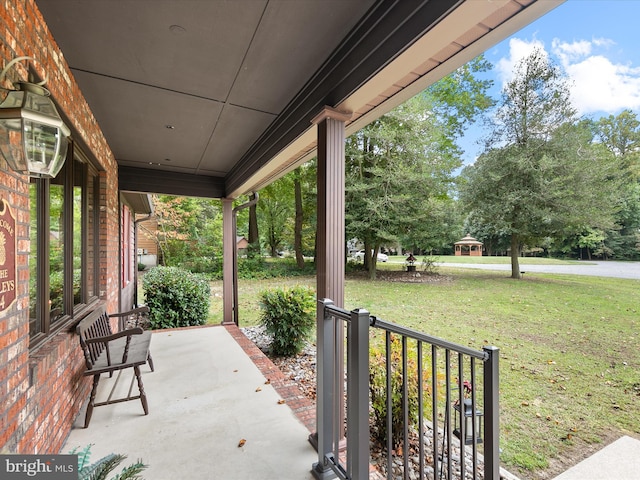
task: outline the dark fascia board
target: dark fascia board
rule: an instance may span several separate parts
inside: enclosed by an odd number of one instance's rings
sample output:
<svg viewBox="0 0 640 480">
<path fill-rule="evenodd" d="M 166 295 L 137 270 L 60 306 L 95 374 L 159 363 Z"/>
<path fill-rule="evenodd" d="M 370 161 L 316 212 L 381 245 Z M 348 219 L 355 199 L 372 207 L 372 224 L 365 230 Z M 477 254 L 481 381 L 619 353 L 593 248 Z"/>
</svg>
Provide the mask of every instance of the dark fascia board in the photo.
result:
<svg viewBox="0 0 640 480">
<path fill-rule="evenodd" d="M 160 194 L 209 198 L 224 198 L 224 180 L 220 177 L 215 177 L 167 171 L 163 171 L 145 168 L 120 166 L 118 170 L 119 186 L 120 191 L 142 192 Z"/>
<path fill-rule="evenodd" d="M 153 209 L 149 194 L 145 194 L 130 192 L 123 192 L 122 195 L 123 202 L 127 205 L 137 214 L 145 214 L 150 215 L 153 211 Z"/>
<path fill-rule="evenodd" d="M 296 138 L 309 128 L 312 119 L 327 105 L 331 106 L 338 105 L 428 31 L 443 17 L 462 2 L 462 0 L 416 1 L 390 1 L 382 0 L 375 4 L 345 40 L 245 155 L 226 177 L 225 188 L 227 192 L 233 191 Z"/>
</svg>

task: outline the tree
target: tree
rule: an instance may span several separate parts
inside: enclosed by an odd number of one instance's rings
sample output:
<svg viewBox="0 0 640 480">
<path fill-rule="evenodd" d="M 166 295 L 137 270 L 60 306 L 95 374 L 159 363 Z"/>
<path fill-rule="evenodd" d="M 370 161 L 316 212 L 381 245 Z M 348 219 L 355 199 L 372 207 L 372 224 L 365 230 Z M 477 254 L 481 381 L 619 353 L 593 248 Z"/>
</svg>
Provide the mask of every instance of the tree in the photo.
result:
<svg viewBox="0 0 640 480">
<path fill-rule="evenodd" d="M 222 249 L 222 216 L 220 200 L 189 197 L 158 195 L 153 198 L 155 214 L 158 219 L 157 241 L 162 253 L 163 263 L 167 266 L 182 266 L 194 271 L 211 272 L 221 269 Z"/>
<path fill-rule="evenodd" d="M 257 206 L 258 205 L 254 204 L 249 207 L 248 243 L 249 244 L 248 251 L 249 257 L 260 256 L 260 247 L 259 232 L 257 214 Z M 249 198 L 250 201 L 254 201 L 256 197 L 255 193 L 252 193 Z"/>
<path fill-rule="evenodd" d="M 444 243 L 443 238 L 450 236 L 450 229 L 434 228 L 436 221 L 451 205 L 449 193 L 454 170 L 460 166 L 460 150 L 456 143 L 465 126 L 471 123 L 477 115 L 492 103 L 485 92 L 491 83 L 477 80 L 474 74 L 489 67 L 481 57 L 466 65 L 436 85 L 413 98 L 348 138 L 346 152 L 346 232 L 348 238 L 356 238 L 364 243 L 364 265 L 374 279 L 377 256 L 380 247 L 393 245 L 403 241 L 420 248 L 433 248 Z"/>
<path fill-rule="evenodd" d="M 485 151 L 475 164 L 464 169 L 460 181 L 460 199 L 464 205 L 472 205 L 474 215 L 496 232 L 506 232 L 510 238 L 512 278 L 520 278 L 519 255 L 524 244 L 534 245 L 549 237 L 556 237 L 585 230 L 590 227 L 607 228 L 613 226 L 612 215 L 616 208 L 612 193 L 615 188 L 614 173 L 610 164 L 601 160 L 592 144 L 592 135 L 586 123 L 576 123 L 575 111 L 570 102 L 568 84 L 558 67 L 553 64 L 542 51 L 537 50 L 516 65 L 515 78 L 505 86 L 494 120 L 493 133 L 488 136 Z"/>
<path fill-rule="evenodd" d="M 304 268 L 304 253 L 313 254 L 315 241 L 316 229 L 316 180 L 317 164 L 315 159 L 299 167 L 288 175 L 292 175 L 294 186 L 295 202 L 294 247 L 296 261 L 298 268 Z"/>
<path fill-rule="evenodd" d="M 615 164 L 620 174 L 621 183 L 619 191 L 620 210 L 616 217 L 617 229 L 606 232 L 602 241 L 603 254 L 609 251 L 613 255 L 620 258 L 636 259 L 640 258 L 640 122 L 635 114 L 629 110 L 625 110 L 616 116 L 611 115 L 600 119 L 593 124 L 596 137 L 610 156 L 610 161 Z"/>
<path fill-rule="evenodd" d="M 294 201 L 293 180 L 291 176 L 286 175 L 264 188 L 260 191 L 260 200 L 258 203 L 258 209 L 259 213 L 258 220 L 263 237 L 272 257 L 276 257 L 278 252 L 285 244 L 289 244 L 293 233 L 291 226 L 294 215 Z"/>
</svg>

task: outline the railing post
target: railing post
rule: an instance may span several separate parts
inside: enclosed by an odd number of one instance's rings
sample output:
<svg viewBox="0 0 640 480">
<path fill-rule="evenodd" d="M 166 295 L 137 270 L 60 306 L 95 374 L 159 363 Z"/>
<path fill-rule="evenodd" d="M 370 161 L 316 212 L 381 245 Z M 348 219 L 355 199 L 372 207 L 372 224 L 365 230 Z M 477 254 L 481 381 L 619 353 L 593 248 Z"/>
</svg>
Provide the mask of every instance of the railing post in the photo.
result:
<svg viewBox="0 0 640 480">
<path fill-rule="evenodd" d="M 317 442 L 318 462 L 313 464 L 312 473 L 314 478 L 320 480 L 335 478 L 335 475 L 327 463 L 325 456 L 332 452 L 332 435 L 334 394 L 333 387 L 334 383 L 333 379 L 336 372 L 335 351 L 334 318 L 325 314 L 326 306 L 334 305 L 330 299 L 320 299 L 317 305 L 317 379 L 316 420 Z"/>
<path fill-rule="evenodd" d="M 350 480 L 365 480 L 369 478 L 369 464 L 370 458 L 369 435 L 369 312 L 361 308 L 351 311 L 351 318 L 348 325 L 347 344 L 347 470 Z"/>
<path fill-rule="evenodd" d="M 499 348 L 492 346 L 487 346 L 482 349 L 490 356 L 484 363 L 484 404 L 485 414 L 484 435 L 485 439 L 484 450 L 484 455 L 485 480 L 500 480 L 499 437 Z"/>
</svg>

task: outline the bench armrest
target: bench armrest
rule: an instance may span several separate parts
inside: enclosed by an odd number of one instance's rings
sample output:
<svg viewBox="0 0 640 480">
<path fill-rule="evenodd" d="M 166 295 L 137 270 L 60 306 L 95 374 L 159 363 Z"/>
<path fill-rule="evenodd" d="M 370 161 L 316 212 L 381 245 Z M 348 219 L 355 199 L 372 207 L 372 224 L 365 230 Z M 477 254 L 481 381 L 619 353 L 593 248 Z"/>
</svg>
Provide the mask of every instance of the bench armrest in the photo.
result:
<svg viewBox="0 0 640 480">
<path fill-rule="evenodd" d="M 144 333 L 144 330 L 140 327 L 136 327 L 124 330 L 110 335 L 90 338 L 84 339 L 84 341 L 87 345 L 95 343 L 107 343 L 116 339 L 128 336 L 135 335 L 140 335 Z"/>
</svg>

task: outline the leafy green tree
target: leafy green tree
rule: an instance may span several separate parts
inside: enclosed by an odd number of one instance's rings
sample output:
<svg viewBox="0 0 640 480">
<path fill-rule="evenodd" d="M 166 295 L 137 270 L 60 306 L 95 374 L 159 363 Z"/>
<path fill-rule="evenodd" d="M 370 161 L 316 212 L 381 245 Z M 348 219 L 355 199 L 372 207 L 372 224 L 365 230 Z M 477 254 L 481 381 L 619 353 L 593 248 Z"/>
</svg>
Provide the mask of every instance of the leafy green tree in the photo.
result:
<svg viewBox="0 0 640 480">
<path fill-rule="evenodd" d="M 592 134 L 587 124 L 576 122 L 575 110 L 571 105 L 567 81 L 557 66 L 552 63 L 542 51 L 537 50 L 516 65 L 515 78 L 505 86 L 494 120 L 493 132 L 489 135 L 485 151 L 475 164 L 464 169 L 460 180 L 460 198 L 463 205 L 472 207 L 475 216 L 497 233 L 506 232 L 510 238 L 512 278 L 520 278 L 519 255 L 524 244 L 532 246 L 544 241 L 545 237 L 560 237 L 571 232 L 581 232 L 589 228 L 609 228 L 613 226 L 615 174 L 610 163 L 604 162 L 592 144 Z"/>
<path fill-rule="evenodd" d="M 289 174 L 293 177 L 295 196 L 294 251 L 298 268 L 304 268 L 304 254 L 315 256 L 316 224 L 316 211 L 317 207 L 316 202 L 317 197 L 316 184 L 317 163 L 315 159 L 297 168 L 297 169 Z"/>
<path fill-rule="evenodd" d="M 257 215 L 257 204 L 254 204 L 249 207 L 248 241 L 249 245 L 248 250 L 248 255 L 251 257 L 260 256 L 261 250 L 260 248 L 259 231 Z M 250 201 L 255 200 L 256 196 L 255 194 L 251 194 Z"/>
<path fill-rule="evenodd" d="M 485 92 L 491 83 L 477 80 L 474 74 L 488 68 L 488 64 L 480 57 L 463 67 L 431 88 L 418 95 L 348 138 L 346 150 L 346 222 L 347 238 L 356 238 L 364 243 L 364 264 L 371 278 L 375 278 L 377 255 L 380 247 L 394 245 L 400 242 L 423 249 L 433 249 L 452 239 L 451 229 L 435 226 L 451 209 L 450 189 L 454 170 L 460 166 L 460 149 L 456 142 L 465 126 L 492 103 Z"/>
<path fill-rule="evenodd" d="M 610 156 L 620 175 L 620 187 L 618 191 L 620 208 L 616 218 L 617 228 L 606 232 L 600 245 L 602 255 L 610 254 L 619 258 L 640 259 L 640 122 L 635 114 L 629 110 L 625 110 L 616 116 L 611 115 L 600 119 L 593 125 L 596 137 Z"/>
<path fill-rule="evenodd" d="M 286 245 L 290 245 L 293 234 L 292 226 L 295 216 L 295 203 L 293 179 L 290 175 L 286 175 L 264 188 L 260 192 L 260 200 L 258 203 L 258 220 L 262 237 L 264 242 L 268 248 L 271 256 L 276 257 L 278 251 Z"/>
<path fill-rule="evenodd" d="M 154 197 L 154 206 L 155 214 L 158 219 L 157 241 L 160 247 L 164 266 L 182 266 L 195 271 L 211 273 L 220 269 L 222 264 L 222 216 L 221 205 L 218 200 L 200 198 L 159 195 Z"/>
</svg>

